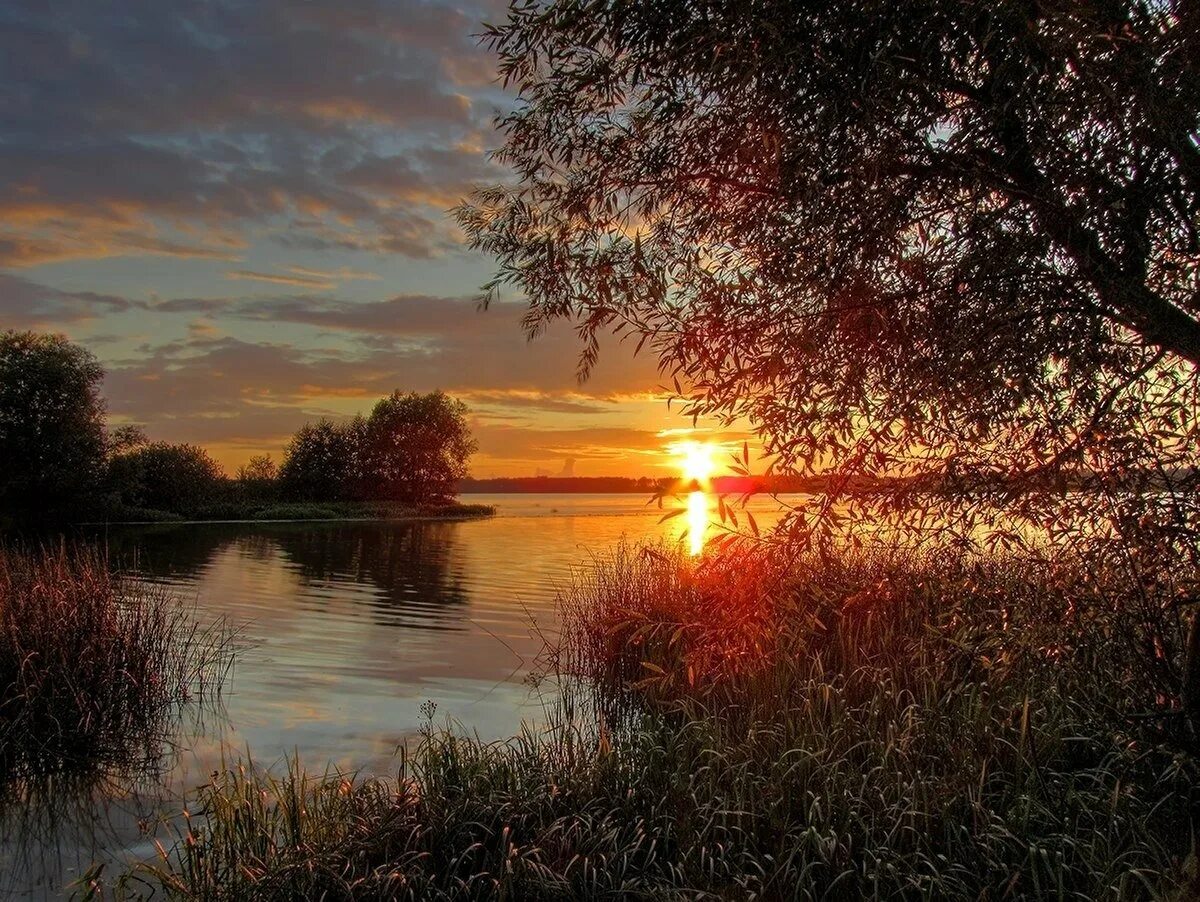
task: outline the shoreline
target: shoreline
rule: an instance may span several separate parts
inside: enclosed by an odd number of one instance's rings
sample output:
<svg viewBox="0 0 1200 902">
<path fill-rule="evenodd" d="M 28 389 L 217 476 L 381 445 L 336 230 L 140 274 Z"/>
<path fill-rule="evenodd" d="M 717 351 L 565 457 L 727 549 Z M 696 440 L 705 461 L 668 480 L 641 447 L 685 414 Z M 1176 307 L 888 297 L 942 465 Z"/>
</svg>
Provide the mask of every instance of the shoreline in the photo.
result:
<svg viewBox="0 0 1200 902">
<path fill-rule="evenodd" d="M 358 523 L 407 522 L 486 519 L 496 516 L 497 508 L 493 505 L 460 505 L 440 512 L 415 510 L 410 513 L 400 513 L 378 516 L 356 516 L 349 514 L 339 514 L 327 517 L 229 517 L 165 519 L 144 519 L 89 521 L 72 524 L 77 527 L 146 526 L 171 526 L 216 524 L 323 523 L 352 522 Z"/>
</svg>

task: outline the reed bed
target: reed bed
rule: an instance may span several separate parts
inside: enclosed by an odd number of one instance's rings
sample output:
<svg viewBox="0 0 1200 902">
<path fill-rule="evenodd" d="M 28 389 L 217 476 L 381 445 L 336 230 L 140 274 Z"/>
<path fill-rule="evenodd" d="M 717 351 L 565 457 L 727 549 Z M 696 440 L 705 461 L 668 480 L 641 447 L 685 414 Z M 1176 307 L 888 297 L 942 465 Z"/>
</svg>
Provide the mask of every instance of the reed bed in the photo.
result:
<svg viewBox="0 0 1200 902">
<path fill-rule="evenodd" d="M 755 552 L 695 564 L 660 549 L 623 548 L 597 562 L 561 593 L 566 626 L 546 660 L 563 682 L 548 726 L 500 743 L 484 743 L 431 727 L 391 781 L 340 774 L 268 776 L 249 767 L 231 768 L 200 790 L 178 843 L 140 875 L 179 899 L 1025 899 L 1191 899 L 1195 892 L 1196 758 L 1168 727 L 1155 669 L 1130 660 L 1148 626 L 1134 604 L 1115 604 L 1115 584 L 1065 564 L 1035 568 L 1017 560 L 857 553 L 783 562 Z"/>
<path fill-rule="evenodd" d="M 65 545 L 33 551 L 0 548 L 0 785 L 7 787 L 26 781 L 63 774 L 146 762 L 158 755 L 183 704 L 215 695 L 232 666 L 232 634 L 223 623 L 202 627 L 191 610 L 162 587 L 138 582 L 113 573 L 101 552 L 89 546 L 70 548 Z"/>
</svg>

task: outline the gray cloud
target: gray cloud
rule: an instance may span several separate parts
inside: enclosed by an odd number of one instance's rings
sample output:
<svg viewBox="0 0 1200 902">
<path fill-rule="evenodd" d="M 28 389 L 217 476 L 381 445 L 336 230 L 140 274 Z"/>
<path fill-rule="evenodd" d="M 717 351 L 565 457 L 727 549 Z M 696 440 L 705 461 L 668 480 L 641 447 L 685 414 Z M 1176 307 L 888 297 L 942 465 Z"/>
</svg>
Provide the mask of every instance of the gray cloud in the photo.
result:
<svg viewBox="0 0 1200 902">
<path fill-rule="evenodd" d="M 26 329 L 50 329 L 96 318 L 106 313 L 122 312 L 140 305 L 123 297 L 92 292 L 71 292 L 54 289 L 10 273 L 0 273 L 0 327 Z"/>
<path fill-rule="evenodd" d="M 428 257 L 454 246 L 454 235 L 440 211 L 473 182 L 497 176 L 478 149 L 491 113 L 483 78 L 492 63 L 470 38 L 485 9 L 418 1 L 230 0 L 226 2 L 139 0 L 15 0 L 0 11 L 0 265 L 18 266 L 72 258 L 151 253 L 234 258 L 252 224 L 296 247 L 350 248 Z"/>
</svg>

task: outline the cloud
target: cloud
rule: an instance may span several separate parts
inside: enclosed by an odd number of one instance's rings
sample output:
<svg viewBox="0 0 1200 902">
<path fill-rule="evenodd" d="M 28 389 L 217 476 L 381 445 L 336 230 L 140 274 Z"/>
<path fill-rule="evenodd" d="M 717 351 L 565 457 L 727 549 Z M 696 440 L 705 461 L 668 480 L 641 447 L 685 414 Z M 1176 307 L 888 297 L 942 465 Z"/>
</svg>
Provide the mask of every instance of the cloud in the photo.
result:
<svg viewBox="0 0 1200 902">
<path fill-rule="evenodd" d="M 61 291 L 9 273 L 0 273 L 0 324 L 5 328 L 30 329 L 53 329 L 97 318 L 107 313 L 123 312 L 139 305 L 121 296 L 89 292 Z"/>
<path fill-rule="evenodd" d="M 337 284 L 329 280 L 300 275 L 293 275 L 264 273 L 246 270 L 235 270 L 226 272 L 226 279 L 259 281 L 268 283 L 316 289 L 333 289 Z"/>
<path fill-rule="evenodd" d="M 615 345 L 603 349 L 596 378 L 582 387 L 572 385 L 578 345 L 569 333 L 525 341 L 519 328 L 520 307 L 500 304 L 483 313 L 468 299 L 404 296 L 362 306 L 323 298 L 308 304 L 294 298 L 231 301 L 218 323 L 230 324 L 239 316 L 314 326 L 330 336 L 344 334 L 348 340 L 317 347 L 289 343 L 249 341 L 217 330 L 209 321 L 194 322 L 189 337 L 140 348 L 134 356 L 110 363 L 105 389 L 113 414 L 144 425 L 151 435 L 209 444 L 258 443 L 261 450 L 279 449 L 285 436 L 306 420 L 361 411 L 394 389 L 424 391 L 443 389 L 468 402 L 478 422 L 485 452 L 490 456 L 519 452 L 528 460 L 543 460 L 570 454 L 582 460 L 621 460 L 610 441 L 622 448 L 662 444 L 652 428 L 643 435 L 619 430 L 537 429 L 544 418 L 605 417 L 627 404 L 643 404 L 654 373 L 653 363 Z"/>
<path fill-rule="evenodd" d="M 495 67 L 471 36 L 485 9 L 423 0 L 308 0 L 234 0 L 230 2 L 126 0 L 117 16 L 108 5 L 54 0 L 15 0 L 0 7 L 0 265 L 15 267 L 72 259 L 149 254 L 234 260 L 250 238 L 267 237 L 294 247 L 345 247 L 425 258 L 445 253 L 457 240 L 441 211 L 476 181 L 498 177 L 481 150 L 496 92 L 483 76 Z"/>
<path fill-rule="evenodd" d="M 382 277 L 376 273 L 351 269 L 343 266 L 333 270 L 323 270 L 300 266 L 289 266 L 289 271 L 303 276 L 336 281 L 357 281 L 361 280 L 374 281 L 379 281 Z"/>
<path fill-rule="evenodd" d="M 164 300 L 158 300 L 152 303 L 151 307 L 154 311 L 164 313 L 213 313 L 226 307 L 232 302 L 227 298 L 195 298 L 181 297 Z"/>
</svg>

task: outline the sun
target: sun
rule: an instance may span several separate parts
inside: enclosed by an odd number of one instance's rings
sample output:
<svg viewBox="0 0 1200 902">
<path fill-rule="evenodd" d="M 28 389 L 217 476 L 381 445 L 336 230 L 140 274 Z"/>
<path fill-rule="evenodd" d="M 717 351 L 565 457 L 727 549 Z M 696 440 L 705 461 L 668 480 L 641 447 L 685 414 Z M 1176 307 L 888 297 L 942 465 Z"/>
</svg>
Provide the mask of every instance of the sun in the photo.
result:
<svg viewBox="0 0 1200 902">
<path fill-rule="evenodd" d="M 679 460 L 682 477 L 687 483 L 695 482 L 704 487 L 708 484 L 716 468 L 713 457 L 716 450 L 714 446 L 707 443 L 692 441 L 686 441 L 675 444 L 674 450 Z"/>
</svg>

